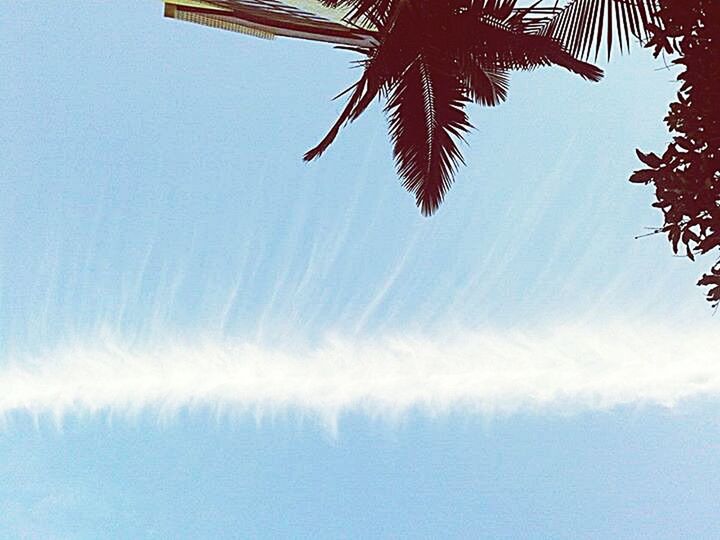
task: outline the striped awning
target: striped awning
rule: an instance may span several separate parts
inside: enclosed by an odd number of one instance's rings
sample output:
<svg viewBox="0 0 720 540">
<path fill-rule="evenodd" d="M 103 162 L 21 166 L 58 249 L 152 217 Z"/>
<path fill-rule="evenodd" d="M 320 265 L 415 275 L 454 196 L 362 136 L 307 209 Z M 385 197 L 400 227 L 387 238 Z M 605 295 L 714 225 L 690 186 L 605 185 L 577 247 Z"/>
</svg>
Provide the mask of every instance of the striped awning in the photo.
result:
<svg viewBox="0 0 720 540">
<path fill-rule="evenodd" d="M 243 33 L 268 39 L 281 36 L 319 41 L 336 44 L 365 47 L 375 43 L 374 32 L 368 29 L 355 26 L 344 20 L 345 11 L 330 9 L 315 0 L 165 0 L 165 16 L 176 19 L 221 29 Z"/>
</svg>

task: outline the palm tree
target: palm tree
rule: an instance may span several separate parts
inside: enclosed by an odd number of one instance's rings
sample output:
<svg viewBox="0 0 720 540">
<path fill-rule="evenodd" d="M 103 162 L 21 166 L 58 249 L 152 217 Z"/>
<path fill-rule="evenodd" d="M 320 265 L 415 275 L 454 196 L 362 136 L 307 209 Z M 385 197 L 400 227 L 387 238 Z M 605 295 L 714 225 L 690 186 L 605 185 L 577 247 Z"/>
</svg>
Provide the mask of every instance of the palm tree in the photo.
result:
<svg viewBox="0 0 720 540">
<path fill-rule="evenodd" d="M 377 97 L 384 98 L 397 170 L 405 188 L 413 193 L 423 214 L 430 215 L 438 208 L 451 184 L 458 164 L 464 162 L 457 144 L 471 127 L 464 107 L 471 102 L 492 107 L 506 99 L 510 71 L 530 70 L 543 66 L 558 65 L 590 81 L 599 81 L 603 71 L 586 61 L 606 49 L 609 58 L 614 43 L 622 50 L 629 48 L 632 40 L 645 38 L 657 20 L 658 0 L 571 0 L 562 6 L 545 6 L 542 1 L 528 7 L 517 7 L 517 0 L 317 0 L 326 8 L 342 10 L 342 20 L 335 22 L 306 13 L 282 11 L 282 4 L 273 0 L 213 0 L 204 4 L 226 11 L 216 16 L 233 21 L 241 21 L 252 31 L 322 40 L 360 53 L 363 72 L 359 80 L 342 94 L 350 94 L 346 104 L 337 120 L 319 144 L 305 154 L 304 159 L 309 161 L 321 155 L 334 140 L 342 127 L 358 118 Z"/>
</svg>

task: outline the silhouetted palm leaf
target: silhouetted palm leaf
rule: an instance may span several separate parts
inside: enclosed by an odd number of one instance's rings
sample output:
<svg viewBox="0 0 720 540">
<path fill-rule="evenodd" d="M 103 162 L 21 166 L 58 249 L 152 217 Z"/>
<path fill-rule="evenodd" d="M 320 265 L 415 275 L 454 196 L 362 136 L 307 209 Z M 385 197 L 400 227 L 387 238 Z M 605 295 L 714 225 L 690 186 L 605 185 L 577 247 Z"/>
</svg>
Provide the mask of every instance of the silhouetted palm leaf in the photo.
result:
<svg viewBox="0 0 720 540">
<path fill-rule="evenodd" d="M 632 38 L 646 40 L 649 36 L 648 31 L 652 24 L 660 24 L 656 14 L 659 8 L 659 0 L 572 0 L 554 14 L 546 18 L 539 33 L 553 37 L 573 56 L 586 59 L 593 57 L 597 59 L 604 44 L 609 59 L 614 43 L 622 50 L 629 49 Z"/>
<path fill-rule="evenodd" d="M 386 108 L 397 167 L 405 188 L 415 194 L 417 203 L 423 214 L 430 215 L 436 210 L 453 180 L 453 176 L 458 162 L 464 162 L 455 140 L 471 127 L 463 108 L 467 101 L 462 83 L 442 55 L 434 51 L 423 51 L 414 60 L 391 91 Z"/>
<path fill-rule="evenodd" d="M 349 11 L 346 20 L 355 24 L 366 26 L 370 25 L 376 28 L 383 28 L 386 24 L 391 12 L 392 8 L 399 3 L 399 0 L 320 0 L 322 4 L 328 7 L 333 8 L 346 7 Z"/>
<path fill-rule="evenodd" d="M 509 16 L 512 25 L 488 15 L 478 17 L 474 12 L 465 12 L 451 19 L 451 26 L 446 36 L 442 38 L 444 48 L 461 61 L 464 66 L 478 64 L 490 70 L 530 70 L 542 66 L 559 65 L 590 80 L 597 81 L 602 77 L 602 71 L 597 67 L 577 59 L 568 53 L 557 40 L 551 37 L 526 32 L 522 20 L 513 20 L 513 15 Z"/>
<path fill-rule="evenodd" d="M 461 77 L 467 98 L 483 106 L 494 106 L 506 100 L 509 87 L 509 75 L 507 70 L 496 69 L 495 71 L 483 68 L 478 62 L 467 63 L 465 68 L 461 71 Z"/>
<path fill-rule="evenodd" d="M 361 63 L 364 69 L 360 80 L 342 94 L 350 93 L 349 99 L 340 115 L 327 134 L 319 144 L 304 155 L 304 160 L 309 161 L 319 157 L 335 139 L 342 126 L 358 118 L 379 94 L 383 89 L 388 92 L 398 74 L 407 66 L 411 58 L 398 53 L 401 48 L 401 42 L 402 36 L 398 33 L 387 33 L 376 47 L 351 49 L 367 57 Z"/>
</svg>

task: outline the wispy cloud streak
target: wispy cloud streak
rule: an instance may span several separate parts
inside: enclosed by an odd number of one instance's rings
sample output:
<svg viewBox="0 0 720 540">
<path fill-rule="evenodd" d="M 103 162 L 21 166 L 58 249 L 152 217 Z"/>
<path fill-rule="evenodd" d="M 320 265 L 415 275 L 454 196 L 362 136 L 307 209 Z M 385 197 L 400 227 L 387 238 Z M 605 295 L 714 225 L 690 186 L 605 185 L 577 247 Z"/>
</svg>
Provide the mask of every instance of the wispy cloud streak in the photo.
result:
<svg viewBox="0 0 720 540">
<path fill-rule="evenodd" d="M 544 330 L 451 332 L 433 337 L 399 336 L 373 340 L 331 338 L 314 347 L 269 347 L 256 344 L 207 341 L 195 344 L 180 342 L 131 347 L 109 339 L 66 347 L 31 358 L 6 359 L 0 368 L 0 415 L 20 412 L 61 418 L 67 415 L 99 412 L 130 413 L 146 410 L 171 415 L 187 407 L 208 407 L 220 410 L 264 414 L 282 411 L 309 414 L 334 422 L 344 411 L 394 417 L 415 409 L 434 415 L 455 411 L 484 414 L 605 409 L 622 405 L 645 404 L 672 406 L 683 400 L 704 396 L 720 396 L 720 356 L 710 340 L 711 332 L 694 329 L 680 334 L 668 327 L 613 325 L 597 328 L 565 324 Z"/>
</svg>

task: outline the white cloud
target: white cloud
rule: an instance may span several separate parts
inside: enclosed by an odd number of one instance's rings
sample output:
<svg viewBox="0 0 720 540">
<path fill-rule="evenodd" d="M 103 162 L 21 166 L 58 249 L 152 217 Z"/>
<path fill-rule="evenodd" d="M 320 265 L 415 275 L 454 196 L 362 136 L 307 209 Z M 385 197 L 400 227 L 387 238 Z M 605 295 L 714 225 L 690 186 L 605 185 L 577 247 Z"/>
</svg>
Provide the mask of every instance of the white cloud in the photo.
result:
<svg viewBox="0 0 720 540">
<path fill-rule="evenodd" d="M 186 407 L 205 407 L 230 412 L 248 412 L 261 415 L 282 411 L 315 415 L 332 424 L 344 411 L 394 417 L 416 409 L 431 415 L 456 411 L 480 414 L 606 409 L 622 405 L 647 404 L 671 406 L 690 398 L 720 395 L 720 354 L 712 343 L 713 328 L 680 330 L 673 326 L 614 324 L 595 328 L 583 325 L 561 325 L 548 329 L 450 332 L 432 337 L 401 336 L 372 339 L 331 338 L 314 347 L 270 347 L 254 344 L 204 339 L 196 343 L 164 341 L 140 347 L 123 345 L 119 340 L 101 339 L 65 347 L 34 357 L 6 359 L 0 368 L 0 416 L 20 412 L 62 418 L 67 415 L 101 412 L 120 414 L 147 410 L 155 414 L 171 415 Z"/>
</svg>

